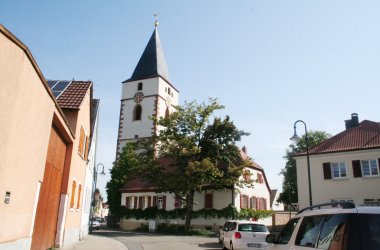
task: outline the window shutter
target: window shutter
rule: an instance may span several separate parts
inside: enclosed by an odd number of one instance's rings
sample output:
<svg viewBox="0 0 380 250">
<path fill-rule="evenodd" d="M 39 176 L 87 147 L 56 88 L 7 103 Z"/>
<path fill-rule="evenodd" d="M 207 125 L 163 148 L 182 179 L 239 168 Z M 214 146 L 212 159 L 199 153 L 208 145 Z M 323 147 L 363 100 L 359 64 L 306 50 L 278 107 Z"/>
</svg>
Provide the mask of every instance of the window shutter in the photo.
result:
<svg viewBox="0 0 380 250">
<path fill-rule="evenodd" d="M 79 183 L 78 192 L 77 207 L 77 209 L 79 209 L 81 204 L 81 197 L 82 185 L 80 184 Z"/>
<path fill-rule="evenodd" d="M 352 160 L 353 174 L 355 178 L 360 177 L 362 177 L 361 168 L 360 160 L 354 160 L 353 162 Z"/>
<path fill-rule="evenodd" d="M 151 207 L 151 196 L 148 196 L 148 203 L 147 207 Z"/>
<path fill-rule="evenodd" d="M 323 163 L 323 169 L 324 179 L 332 179 L 331 168 L 331 163 L 327 162 L 328 163 Z"/>
<path fill-rule="evenodd" d="M 243 208 L 243 196 L 244 195 L 240 194 L 240 208 Z"/>
<path fill-rule="evenodd" d="M 166 196 L 163 196 L 163 209 L 166 209 Z"/>
<path fill-rule="evenodd" d="M 88 160 L 89 147 L 89 143 L 90 141 L 89 136 L 86 136 L 86 143 L 85 154 L 84 159 L 87 160 Z"/>
<path fill-rule="evenodd" d="M 251 205 L 251 209 L 256 209 L 256 197 L 254 196 L 252 196 L 250 200 L 252 201 L 250 201 Z"/>
<path fill-rule="evenodd" d="M 212 207 L 213 209 L 213 195 L 211 194 L 205 194 L 205 208 L 211 209 Z"/>
<path fill-rule="evenodd" d="M 76 181 L 73 181 L 72 186 L 72 192 L 70 204 L 70 208 L 74 208 L 75 197 L 76 185 Z"/>
<path fill-rule="evenodd" d="M 134 202 L 133 206 L 134 204 L 133 208 L 136 209 L 137 207 L 137 201 L 138 201 L 137 197 L 134 197 Z"/>
<path fill-rule="evenodd" d="M 85 135 L 83 127 L 81 127 L 80 131 L 80 135 L 79 142 L 78 151 L 81 156 L 83 156 L 83 150 Z"/>
<path fill-rule="evenodd" d="M 138 208 L 142 208 L 142 201 L 143 197 L 141 196 L 139 196 Z"/>
<path fill-rule="evenodd" d="M 153 207 L 156 207 L 157 205 L 157 196 L 153 196 Z"/>
<path fill-rule="evenodd" d="M 130 208 L 129 205 L 130 201 L 130 197 L 126 197 L 126 203 L 125 207 Z"/>
<path fill-rule="evenodd" d="M 267 210 L 267 201 L 264 197 L 263 199 L 263 201 L 264 207 L 263 205 L 264 210 Z"/>
</svg>

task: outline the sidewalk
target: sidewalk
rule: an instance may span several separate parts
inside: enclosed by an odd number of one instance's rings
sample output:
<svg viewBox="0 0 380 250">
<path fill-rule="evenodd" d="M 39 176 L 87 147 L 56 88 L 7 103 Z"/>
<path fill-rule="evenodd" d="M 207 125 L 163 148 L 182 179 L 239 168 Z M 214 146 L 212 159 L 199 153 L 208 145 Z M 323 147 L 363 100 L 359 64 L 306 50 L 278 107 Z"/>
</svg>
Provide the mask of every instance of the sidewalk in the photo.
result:
<svg viewBox="0 0 380 250">
<path fill-rule="evenodd" d="M 108 237 L 93 235 L 88 235 L 81 241 L 69 247 L 63 247 L 62 250 L 98 250 L 96 249 L 103 250 L 128 250 L 128 249 L 125 245 L 118 241 Z"/>
</svg>

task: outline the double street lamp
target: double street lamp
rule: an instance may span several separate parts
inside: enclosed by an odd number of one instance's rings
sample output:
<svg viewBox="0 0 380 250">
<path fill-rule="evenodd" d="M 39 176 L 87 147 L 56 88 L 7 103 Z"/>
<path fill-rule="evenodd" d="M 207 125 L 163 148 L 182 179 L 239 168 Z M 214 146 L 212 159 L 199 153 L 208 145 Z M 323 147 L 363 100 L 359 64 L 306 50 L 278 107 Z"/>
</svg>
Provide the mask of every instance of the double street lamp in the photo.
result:
<svg viewBox="0 0 380 250">
<path fill-rule="evenodd" d="M 309 149 L 308 138 L 307 127 L 305 122 L 301 120 L 297 120 L 294 124 L 294 135 L 289 139 L 292 140 L 294 143 L 298 143 L 301 139 L 297 134 L 296 129 L 296 125 L 300 122 L 304 124 L 305 130 L 305 140 L 306 148 L 307 166 L 308 179 L 309 195 L 309 205 L 312 206 L 312 192 L 311 183 L 310 168 Z"/>
<path fill-rule="evenodd" d="M 97 183 L 98 169 L 99 166 L 102 166 L 102 170 L 99 174 L 104 176 L 105 174 L 104 169 L 104 165 L 102 163 L 98 163 L 96 166 L 93 177 L 94 183 L 94 187 L 92 201 L 92 208 L 90 212 L 91 213 L 90 218 L 90 232 L 91 234 L 92 230 L 93 225 L 92 224 L 94 219 L 95 201 L 95 195 L 97 187 Z"/>
</svg>

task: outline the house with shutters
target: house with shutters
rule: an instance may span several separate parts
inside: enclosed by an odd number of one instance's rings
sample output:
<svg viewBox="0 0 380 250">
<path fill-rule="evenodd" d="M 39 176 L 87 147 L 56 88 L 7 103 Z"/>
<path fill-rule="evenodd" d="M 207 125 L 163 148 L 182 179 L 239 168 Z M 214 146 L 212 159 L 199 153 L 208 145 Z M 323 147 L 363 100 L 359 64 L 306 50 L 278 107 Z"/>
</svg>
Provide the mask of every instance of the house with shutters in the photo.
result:
<svg viewBox="0 0 380 250">
<path fill-rule="evenodd" d="M 351 119 L 345 121 L 345 130 L 338 134 L 309 149 L 312 198 L 313 204 L 343 200 L 352 201 L 359 205 L 363 204 L 368 205 L 380 205 L 380 195 L 379 191 L 380 181 L 379 167 L 380 163 L 380 123 L 367 120 L 359 121 L 358 115 L 355 113 L 351 115 Z M 307 169 L 307 162 L 305 152 L 295 156 L 297 171 L 298 197 L 300 209 L 308 206 L 309 204 Z"/>
<path fill-rule="evenodd" d="M 82 239 L 88 234 L 91 201 L 93 188 L 93 175 L 95 167 L 96 131 L 98 120 L 99 100 L 93 98 L 93 83 L 89 81 L 61 80 L 48 80 L 47 82 L 50 88 L 65 116 L 74 134 L 76 139 L 73 144 L 73 153 L 70 159 L 71 163 L 71 168 L 68 173 L 67 193 L 61 195 L 57 230 L 55 242 L 55 246 L 59 247 L 72 245 Z"/>
<path fill-rule="evenodd" d="M 245 186 L 241 187 L 237 185 L 230 189 L 204 192 L 196 192 L 194 196 L 194 211 L 205 209 L 214 209 L 221 210 L 231 205 L 235 206 L 238 211 L 244 208 L 249 208 L 257 210 L 271 210 L 271 192 L 268 181 L 266 177 L 264 169 L 254 161 L 250 160 L 252 164 L 244 169 L 240 179 L 245 179 L 250 178 L 254 180 L 254 187 L 249 187 Z M 119 191 L 122 192 L 121 205 L 129 209 L 145 209 L 151 207 L 155 207 L 168 211 L 173 210 L 181 206 L 180 200 L 176 198 L 174 194 L 170 193 L 156 193 L 154 187 L 148 183 L 137 179 L 133 179 L 124 184 Z M 192 227 L 198 227 L 217 230 L 224 224 L 226 218 L 211 218 L 207 219 L 201 218 L 196 218 L 192 220 Z M 147 221 L 131 218 L 127 219 L 122 219 L 120 227 L 125 230 L 132 230 L 141 226 L 141 223 L 148 223 Z M 262 219 L 261 222 L 267 225 L 272 225 L 272 221 L 270 217 L 267 219 Z M 241 156 L 245 159 L 248 157 L 246 147 L 241 150 Z M 174 221 L 158 221 L 162 222 L 177 223 Z M 180 225 L 184 223 L 184 221 L 179 220 Z M 165 164 L 164 159 L 161 163 Z"/>
</svg>

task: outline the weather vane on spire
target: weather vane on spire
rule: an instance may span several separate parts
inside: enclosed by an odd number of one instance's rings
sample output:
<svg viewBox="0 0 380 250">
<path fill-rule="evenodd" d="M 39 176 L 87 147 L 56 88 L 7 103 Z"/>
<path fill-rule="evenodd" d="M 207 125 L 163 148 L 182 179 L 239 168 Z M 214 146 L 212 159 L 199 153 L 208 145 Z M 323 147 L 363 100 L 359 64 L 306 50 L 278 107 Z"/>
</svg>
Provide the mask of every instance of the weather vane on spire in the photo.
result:
<svg viewBox="0 0 380 250">
<path fill-rule="evenodd" d="M 158 25 L 158 19 L 159 13 L 158 12 L 154 14 L 155 20 L 155 25 L 154 23 L 156 29 Z"/>
</svg>

